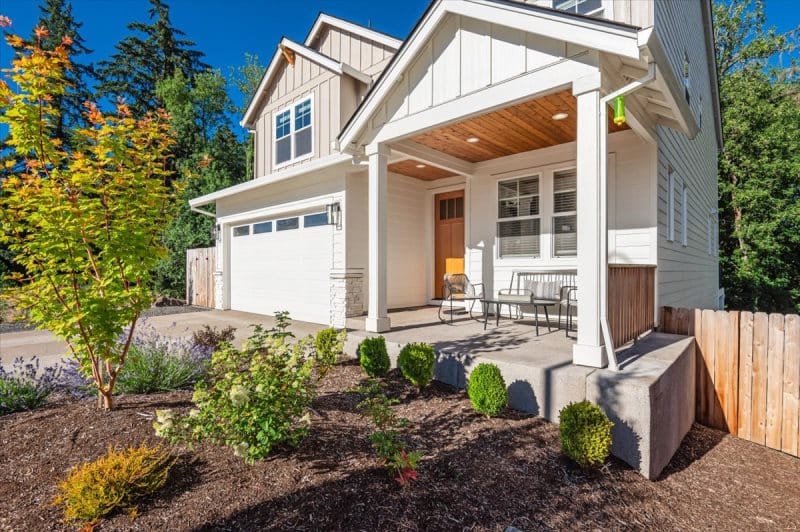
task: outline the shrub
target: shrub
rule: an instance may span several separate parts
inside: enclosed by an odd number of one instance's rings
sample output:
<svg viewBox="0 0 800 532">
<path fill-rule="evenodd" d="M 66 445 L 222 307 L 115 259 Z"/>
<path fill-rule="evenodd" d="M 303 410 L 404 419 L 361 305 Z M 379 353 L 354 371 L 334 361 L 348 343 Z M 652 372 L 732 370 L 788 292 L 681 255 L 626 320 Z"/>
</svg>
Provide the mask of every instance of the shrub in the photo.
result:
<svg viewBox="0 0 800 532">
<path fill-rule="evenodd" d="M 398 358 L 398 366 L 403 375 L 413 384 L 420 388 L 424 387 L 433 379 L 435 362 L 435 354 L 432 346 L 425 343 L 412 343 L 406 345 L 401 351 Z"/>
<path fill-rule="evenodd" d="M 207 441 L 231 447 L 235 454 L 249 463 L 267 457 L 277 445 L 295 445 L 307 434 L 310 423 L 309 407 L 314 397 L 313 376 L 315 361 L 311 337 L 304 338 L 289 346 L 284 329 L 265 330 L 258 325 L 256 329 L 240 351 L 227 344 L 213 354 L 206 378 L 197 383 L 192 400 L 196 406 L 187 416 L 179 416 L 169 410 L 157 410 L 154 426 L 157 435 L 175 442 Z"/>
<path fill-rule="evenodd" d="M 58 485 L 58 493 L 53 503 L 63 508 L 65 520 L 72 523 L 94 523 L 116 511 L 126 509 L 135 514 L 135 503 L 143 497 L 154 493 L 164 485 L 175 459 L 166 451 L 159 447 L 154 448 L 143 445 L 119 451 L 109 447 L 107 454 L 92 462 L 85 463 L 72 469 L 65 480 Z"/>
<path fill-rule="evenodd" d="M 205 324 L 202 329 L 194 332 L 192 336 L 192 344 L 199 349 L 206 351 L 210 354 L 217 350 L 224 343 L 233 343 L 236 329 L 232 325 L 220 330 Z"/>
<path fill-rule="evenodd" d="M 346 330 L 338 331 L 331 327 L 319 331 L 316 336 L 315 343 L 317 362 L 318 376 L 322 377 L 328 373 L 336 362 L 339 356 L 343 353 L 344 345 L 346 338 Z"/>
<path fill-rule="evenodd" d="M 48 367 L 41 371 L 38 358 L 34 357 L 31 362 L 26 364 L 21 357 L 14 360 L 11 371 L 6 371 L 0 364 L 0 415 L 19 411 L 32 410 L 42 405 L 57 386 L 61 371 L 59 366 Z"/>
<path fill-rule="evenodd" d="M 509 398 L 507 389 L 503 378 L 499 369 L 496 365 L 488 363 L 481 363 L 471 372 L 468 383 L 467 391 L 472 405 L 475 410 L 489 417 L 496 415 L 506 408 Z"/>
<path fill-rule="evenodd" d="M 385 375 L 388 371 L 390 367 L 390 360 L 387 352 L 385 340 L 383 336 L 378 336 L 364 339 L 359 346 L 359 361 L 361 366 L 370 377 L 379 377 Z"/>
<path fill-rule="evenodd" d="M 559 414 L 560 424 L 559 428 L 562 451 L 567 456 L 583 467 L 602 465 L 609 455 L 612 442 L 611 430 L 614 424 L 598 406 L 588 401 L 584 401 L 576 403 L 571 403 L 563 408 Z"/>
</svg>

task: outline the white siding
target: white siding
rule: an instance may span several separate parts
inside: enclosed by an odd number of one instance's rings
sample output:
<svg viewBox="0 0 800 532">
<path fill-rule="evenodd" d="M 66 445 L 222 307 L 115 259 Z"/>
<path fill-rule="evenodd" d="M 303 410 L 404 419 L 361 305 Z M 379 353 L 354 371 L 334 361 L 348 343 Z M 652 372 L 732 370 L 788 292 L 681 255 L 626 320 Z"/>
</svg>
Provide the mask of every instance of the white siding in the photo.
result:
<svg viewBox="0 0 800 532">
<path fill-rule="evenodd" d="M 658 305 L 715 308 L 717 304 L 718 276 L 718 256 L 707 254 L 707 218 L 718 204 L 716 143 L 711 103 L 710 74 L 707 68 L 707 53 L 702 24 L 701 2 L 664 1 L 655 3 L 655 24 L 675 72 L 682 76 L 684 55 L 688 55 L 690 62 L 690 105 L 696 117 L 703 117 L 701 131 L 694 140 L 690 140 L 681 133 L 668 128 L 658 126 Z M 670 166 L 674 169 L 676 184 L 676 214 L 675 241 L 667 241 L 668 174 Z M 691 195 L 688 213 L 688 246 L 683 246 L 681 240 L 681 188 L 684 183 L 688 186 Z"/>
</svg>

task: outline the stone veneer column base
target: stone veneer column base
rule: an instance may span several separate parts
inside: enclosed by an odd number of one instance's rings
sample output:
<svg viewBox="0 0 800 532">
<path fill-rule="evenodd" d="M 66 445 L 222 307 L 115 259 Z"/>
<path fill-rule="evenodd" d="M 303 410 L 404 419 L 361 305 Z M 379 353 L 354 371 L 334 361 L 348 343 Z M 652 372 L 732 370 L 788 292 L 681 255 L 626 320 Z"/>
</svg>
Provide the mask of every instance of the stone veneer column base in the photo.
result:
<svg viewBox="0 0 800 532">
<path fill-rule="evenodd" d="M 346 318 L 363 315 L 364 309 L 363 284 L 363 269 L 341 269 L 331 271 L 330 278 L 330 326 L 337 328 L 346 328 Z"/>
</svg>

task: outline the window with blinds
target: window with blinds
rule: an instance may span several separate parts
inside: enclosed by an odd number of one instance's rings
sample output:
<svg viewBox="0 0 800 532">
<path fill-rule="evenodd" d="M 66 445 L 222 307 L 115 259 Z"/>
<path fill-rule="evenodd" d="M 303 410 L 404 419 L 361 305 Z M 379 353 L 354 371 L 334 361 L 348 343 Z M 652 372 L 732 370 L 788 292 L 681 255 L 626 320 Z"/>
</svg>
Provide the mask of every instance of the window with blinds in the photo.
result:
<svg viewBox="0 0 800 532">
<path fill-rule="evenodd" d="M 575 169 L 554 172 L 553 183 L 553 209 L 554 215 L 552 219 L 553 237 L 553 255 L 557 257 L 576 256 L 577 252 L 577 177 Z"/>
<path fill-rule="evenodd" d="M 540 255 L 540 217 L 539 176 L 532 176 L 498 182 L 498 218 L 497 229 L 499 257 L 521 256 L 534 257 Z"/>
</svg>

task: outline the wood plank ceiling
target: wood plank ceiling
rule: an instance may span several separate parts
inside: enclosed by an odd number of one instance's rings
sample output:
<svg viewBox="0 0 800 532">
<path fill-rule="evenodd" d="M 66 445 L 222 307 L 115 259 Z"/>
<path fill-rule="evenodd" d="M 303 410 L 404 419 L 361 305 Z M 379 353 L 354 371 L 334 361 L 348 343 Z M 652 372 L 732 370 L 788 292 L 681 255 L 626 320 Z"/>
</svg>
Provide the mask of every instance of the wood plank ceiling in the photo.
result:
<svg viewBox="0 0 800 532">
<path fill-rule="evenodd" d="M 432 130 L 412 138 L 413 141 L 455 157 L 474 163 L 514 154 L 535 150 L 575 140 L 577 123 L 576 100 L 570 90 L 565 90 Z M 628 125 L 616 126 L 609 119 L 609 133 L 629 129 Z M 553 120 L 555 113 L 567 113 L 567 117 L 562 120 Z M 477 138 L 479 142 L 466 142 L 471 138 Z"/>
<path fill-rule="evenodd" d="M 415 178 L 427 181 L 431 181 L 457 175 L 454 173 L 414 159 L 407 159 L 401 161 L 395 162 L 388 165 L 389 172 L 396 173 Z"/>
</svg>

